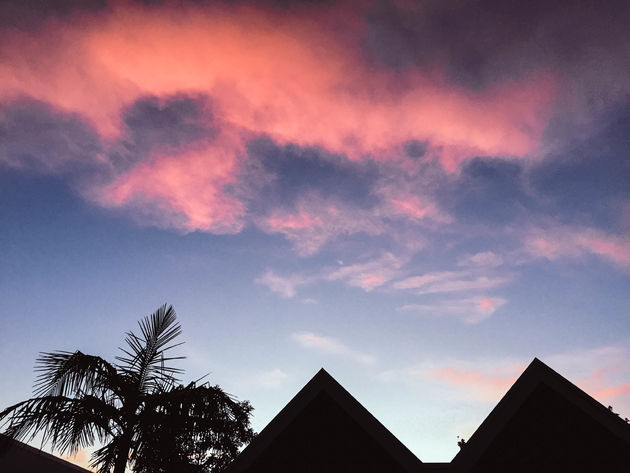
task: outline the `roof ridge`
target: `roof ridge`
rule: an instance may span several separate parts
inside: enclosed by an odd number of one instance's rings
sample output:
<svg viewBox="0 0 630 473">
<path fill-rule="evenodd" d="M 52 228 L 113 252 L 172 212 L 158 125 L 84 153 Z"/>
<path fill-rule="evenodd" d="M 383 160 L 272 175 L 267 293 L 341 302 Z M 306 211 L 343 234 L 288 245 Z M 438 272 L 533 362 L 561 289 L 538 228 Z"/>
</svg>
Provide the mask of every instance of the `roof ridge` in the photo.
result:
<svg viewBox="0 0 630 473">
<path fill-rule="evenodd" d="M 322 367 L 267 425 L 239 455 L 229 468 L 229 473 L 237 473 L 245 470 L 255 459 L 258 453 L 264 450 L 287 425 L 321 392 L 325 392 L 355 421 L 409 472 L 414 472 L 422 466 L 422 462 L 330 374 Z"/>
</svg>

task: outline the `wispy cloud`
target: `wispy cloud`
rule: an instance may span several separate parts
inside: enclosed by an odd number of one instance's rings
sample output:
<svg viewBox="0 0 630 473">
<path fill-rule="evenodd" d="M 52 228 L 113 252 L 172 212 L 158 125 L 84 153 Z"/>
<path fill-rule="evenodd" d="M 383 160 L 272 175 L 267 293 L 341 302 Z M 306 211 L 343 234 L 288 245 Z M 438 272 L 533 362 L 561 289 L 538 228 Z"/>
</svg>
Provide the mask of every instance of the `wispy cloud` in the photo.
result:
<svg viewBox="0 0 630 473">
<path fill-rule="evenodd" d="M 476 291 L 493 289 L 506 284 L 511 281 L 509 277 L 501 276 L 487 276 L 477 275 L 468 271 L 447 271 L 443 272 L 435 272 L 407 278 L 397 281 L 392 284 L 392 288 L 397 289 L 407 289 L 412 290 L 417 294 L 429 294 L 444 293 L 466 291 Z"/>
<path fill-rule="evenodd" d="M 525 242 L 526 252 L 535 257 L 542 257 L 551 260 L 562 258 L 574 258 L 590 254 L 597 255 L 620 265 L 630 265 L 630 237 L 610 234 L 598 229 L 562 226 L 556 226 L 551 228 L 531 230 L 527 236 Z"/>
<path fill-rule="evenodd" d="M 154 225 L 165 227 L 173 227 L 187 232 L 199 230 L 222 234 L 239 233 L 243 227 L 246 210 L 243 202 L 228 192 L 228 186 L 234 185 L 237 166 L 236 153 L 225 153 L 225 147 L 242 148 L 235 138 L 227 135 L 221 135 L 198 149 L 177 155 L 159 156 L 149 162 L 142 163 L 113 181 L 102 189 L 98 198 L 102 205 L 113 207 L 124 206 L 139 214 L 140 218 Z"/>
<path fill-rule="evenodd" d="M 380 183 L 375 188 L 374 192 L 382 198 L 382 202 L 380 212 L 389 218 L 402 218 L 415 223 L 447 223 L 452 221 L 451 217 L 438 207 L 437 203 L 432 198 L 425 194 L 421 195 L 414 191 L 417 186 L 407 175 L 404 176 L 390 176 L 384 177 Z"/>
<path fill-rule="evenodd" d="M 401 275 L 408 271 L 405 267 L 411 259 L 407 256 L 398 256 L 390 252 L 384 252 L 378 257 L 347 264 L 339 260 L 336 267 L 328 267 L 307 275 L 297 274 L 282 276 L 270 269 L 254 281 L 287 298 L 295 296 L 298 287 L 324 281 L 340 282 L 349 286 L 360 288 L 367 292 L 380 288 L 399 290 L 407 290 L 417 295 L 427 295 L 459 293 L 479 294 L 506 284 L 512 280 L 508 276 L 483 276 L 472 270 L 446 271 L 427 273 L 423 275 L 399 279 Z M 462 298 L 439 305 L 420 305 L 406 306 L 403 310 L 411 310 L 412 306 L 417 312 L 429 312 L 440 307 L 440 313 L 463 316 L 467 309 L 474 309 L 475 317 L 482 319 L 490 315 L 506 301 L 497 297 L 482 297 L 478 295 L 470 298 Z"/>
<path fill-rule="evenodd" d="M 350 348 L 340 341 L 334 338 L 307 332 L 301 332 L 292 334 L 292 339 L 305 348 L 326 354 L 335 355 L 350 359 L 360 363 L 370 365 L 376 363 L 376 357 Z"/>
<path fill-rule="evenodd" d="M 428 317 L 451 317 L 456 318 L 471 324 L 482 322 L 491 316 L 495 311 L 506 303 L 506 299 L 498 297 L 476 297 L 467 299 L 451 299 L 429 304 L 410 304 L 400 307 L 399 310 L 409 312 Z"/>
<path fill-rule="evenodd" d="M 468 255 L 466 255 L 459 260 L 458 265 L 466 267 L 489 267 L 487 268 L 497 267 L 503 265 L 504 263 L 503 257 L 492 251 L 486 251 Z"/>
<path fill-rule="evenodd" d="M 303 256 L 308 256 L 314 254 L 327 242 L 341 236 L 362 233 L 370 235 L 378 235 L 384 232 L 386 227 L 381 218 L 368 210 L 357 208 L 345 202 L 330 198 L 323 197 L 317 193 L 311 192 L 299 198 L 297 205 L 297 211 L 290 212 L 277 209 L 269 216 L 258 220 L 258 224 L 265 232 L 282 234 L 292 243 L 299 254 Z"/>
<path fill-rule="evenodd" d="M 278 368 L 276 368 L 271 370 L 262 372 L 255 376 L 256 382 L 258 385 L 266 389 L 277 389 L 283 386 L 289 378 L 289 374 Z"/>
<path fill-rule="evenodd" d="M 505 359 L 501 360 L 483 359 L 464 360 L 458 359 L 446 359 L 444 360 L 427 360 L 404 368 L 385 371 L 379 374 L 379 379 L 383 382 L 421 384 L 423 389 L 438 388 L 441 396 L 459 399 L 473 400 L 484 403 L 496 403 L 522 373 L 526 365 L 514 359 Z"/>
<path fill-rule="evenodd" d="M 563 375 L 571 377 L 573 382 L 597 399 L 603 403 L 612 403 L 622 409 L 624 416 L 630 417 L 630 367 L 628 363 L 630 356 L 630 351 L 627 344 L 618 344 L 586 349 L 578 349 L 565 352 L 552 354 L 541 359 Z"/>
<path fill-rule="evenodd" d="M 446 387 L 453 396 L 464 399 L 473 399 L 486 403 L 496 403 L 516 380 L 532 360 L 533 355 L 520 357 L 508 356 L 495 359 L 483 358 L 432 360 L 427 360 L 401 368 L 384 371 L 379 374 L 379 379 L 384 382 L 425 383 L 429 381 Z M 553 369 L 605 405 L 611 404 L 622 417 L 630 417 L 630 368 L 628 361 L 630 354 L 627 343 L 549 353 L 535 353 L 539 358 Z"/>
<path fill-rule="evenodd" d="M 381 257 L 366 262 L 347 265 L 341 265 L 337 268 L 332 270 L 327 274 L 326 279 L 332 281 L 342 281 L 351 286 L 361 288 L 366 291 L 370 291 L 378 287 L 382 286 L 396 276 L 399 270 L 406 261 L 390 253 L 384 253 Z"/>
<path fill-rule="evenodd" d="M 298 275 L 284 276 L 278 275 L 272 269 L 267 269 L 263 275 L 255 279 L 255 283 L 263 285 L 267 287 L 272 291 L 280 295 L 285 298 L 293 298 L 296 294 L 297 288 L 308 283 L 309 279 Z"/>
<path fill-rule="evenodd" d="M 431 369 L 421 372 L 422 375 L 450 385 L 456 388 L 460 388 L 464 389 L 473 395 L 477 400 L 485 402 L 496 402 L 512 385 L 525 368 L 525 365 L 511 364 L 504 366 L 500 366 L 490 369 L 481 369 L 469 367 L 463 367 L 459 368 L 451 367 L 444 367 Z"/>
<path fill-rule="evenodd" d="M 403 259 L 397 257 L 390 253 L 384 253 L 381 257 L 353 264 L 345 264 L 339 260 L 336 266 L 317 271 L 307 275 L 303 274 L 279 275 L 273 269 L 268 269 L 259 277 L 255 279 L 255 283 L 263 285 L 285 298 L 291 298 L 296 296 L 298 288 L 304 286 L 324 281 L 330 281 L 341 282 L 349 286 L 360 288 L 368 292 L 383 285 L 395 277 L 401 267 L 405 263 Z M 313 299 L 306 298 L 304 303 L 316 303 Z"/>
</svg>

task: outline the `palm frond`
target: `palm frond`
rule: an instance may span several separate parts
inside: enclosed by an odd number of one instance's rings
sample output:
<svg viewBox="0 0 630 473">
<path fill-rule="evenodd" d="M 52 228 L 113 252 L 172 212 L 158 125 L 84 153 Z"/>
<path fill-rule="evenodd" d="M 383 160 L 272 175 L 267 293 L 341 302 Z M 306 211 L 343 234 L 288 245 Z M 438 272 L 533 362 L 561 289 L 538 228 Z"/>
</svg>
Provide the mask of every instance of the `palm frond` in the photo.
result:
<svg viewBox="0 0 630 473">
<path fill-rule="evenodd" d="M 160 379 L 167 379 L 176 380 L 175 375 L 181 374 L 184 370 L 166 365 L 170 361 L 185 357 L 166 357 L 164 353 L 182 343 L 170 343 L 181 334 L 181 327 L 176 320 L 176 314 L 172 306 L 165 304 L 152 314 L 139 321 L 141 335 L 129 331 L 125 340 L 128 348 L 121 348 L 125 356 L 115 358 L 121 363 L 120 368 L 128 374 L 134 376 L 142 392 L 150 392 Z"/>
<path fill-rule="evenodd" d="M 36 397 L 49 396 L 68 396 L 78 392 L 84 392 L 103 395 L 107 390 L 115 392 L 122 387 L 123 381 L 119 376 L 115 367 L 101 357 L 84 354 L 80 352 L 55 351 L 48 353 L 41 353 L 36 362 L 35 370 L 38 374 L 34 387 L 34 393 Z"/>
<path fill-rule="evenodd" d="M 71 453 L 93 444 L 95 440 L 102 442 L 115 435 L 116 424 L 111 422 L 119 418 L 120 414 L 117 408 L 103 400 L 92 396 L 83 396 L 79 398 L 70 398 L 63 396 L 46 396 L 32 398 L 9 407 L 0 413 L 0 420 L 6 427 L 5 434 L 13 439 L 25 441 L 32 440 L 38 432 L 43 434 L 43 443 L 50 443 L 52 449 Z"/>
<path fill-rule="evenodd" d="M 122 442 L 120 438 L 113 438 L 110 442 L 93 452 L 91 457 L 89 467 L 97 469 L 97 473 L 110 473 L 114 467 L 117 457 L 121 454 L 122 446 Z"/>
</svg>

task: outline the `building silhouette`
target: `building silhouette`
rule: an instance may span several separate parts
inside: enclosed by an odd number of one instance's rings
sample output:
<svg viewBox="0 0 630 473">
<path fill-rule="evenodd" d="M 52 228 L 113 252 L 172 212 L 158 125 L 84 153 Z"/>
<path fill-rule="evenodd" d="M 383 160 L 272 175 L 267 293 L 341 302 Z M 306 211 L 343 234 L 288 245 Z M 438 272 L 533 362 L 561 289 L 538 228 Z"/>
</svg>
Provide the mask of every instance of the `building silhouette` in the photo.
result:
<svg viewBox="0 0 630 473">
<path fill-rule="evenodd" d="M 540 361 L 535 358 L 454 458 L 449 463 L 427 463 L 420 460 L 373 416 L 323 368 L 316 374 L 239 455 L 226 473 L 435 473 L 630 473 L 630 424 Z M 85 469 L 25 444 L 0 437 L 11 444 L 0 456 L 0 473 L 89 473 Z"/>
<path fill-rule="evenodd" d="M 91 473 L 90 471 L 67 461 L 21 442 L 10 439 L 0 434 L 0 473 Z"/>
<path fill-rule="evenodd" d="M 241 453 L 228 469 L 229 473 L 284 473 L 305 472 L 417 473 L 436 472 L 469 473 L 558 473 L 562 472 L 581 473 L 630 473 L 630 425 L 618 416 L 540 361 L 535 358 L 450 463 L 426 463 L 417 458 L 349 393 L 322 368 Z"/>
</svg>

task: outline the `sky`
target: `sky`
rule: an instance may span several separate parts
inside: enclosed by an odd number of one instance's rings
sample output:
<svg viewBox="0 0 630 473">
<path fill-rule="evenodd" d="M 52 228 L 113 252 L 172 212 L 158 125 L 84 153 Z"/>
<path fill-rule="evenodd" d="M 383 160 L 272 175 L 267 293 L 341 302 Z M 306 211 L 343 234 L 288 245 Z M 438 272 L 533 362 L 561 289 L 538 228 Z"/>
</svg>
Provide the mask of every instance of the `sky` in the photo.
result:
<svg viewBox="0 0 630 473">
<path fill-rule="evenodd" d="M 38 352 L 78 349 L 113 361 L 127 331 L 164 303 L 173 304 L 183 328 L 184 382 L 202 377 L 254 405 L 253 428 L 260 431 L 317 371 L 323 366 L 422 461 L 449 461 L 457 452 L 457 436 L 468 438 L 535 356 L 624 417 L 630 417 L 630 85 L 630 3 L 621 1 L 347 1 L 130 1 L 29 0 L 0 3 L 0 407 L 30 397 Z"/>
</svg>

